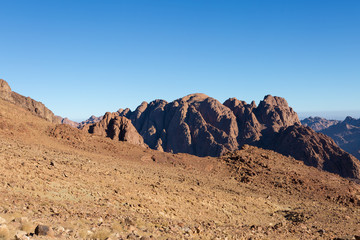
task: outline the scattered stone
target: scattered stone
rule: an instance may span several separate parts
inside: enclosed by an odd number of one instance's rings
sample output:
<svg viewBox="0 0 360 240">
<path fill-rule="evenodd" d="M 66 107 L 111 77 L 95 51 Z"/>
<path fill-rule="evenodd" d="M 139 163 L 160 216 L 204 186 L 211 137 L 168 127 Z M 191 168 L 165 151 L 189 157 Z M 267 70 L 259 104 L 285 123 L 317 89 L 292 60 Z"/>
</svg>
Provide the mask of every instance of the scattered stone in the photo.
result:
<svg viewBox="0 0 360 240">
<path fill-rule="evenodd" d="M 306 219 L 303 213 L 300 213 L 292 211 L 285 211 L 283 212 L 287 214 L 284 216 L 286 220 L 290 221 L 294 223 L 297 223 L 304 222 Z"/>
<path fill-rule="evenodd" d="M 129 233 L 131 234 L 127 235 L 127 239 L 134 240 L 138 240 L 138 238 L 139 236 L 133 233 Z"/>
<path fill-rule="evenodd" d="M 5 224 L 7 222 L 4 218 L 0 217 L 0 224 Z"/>
<path fill-rule="evenodd" d="M 53 231 L 49 226 L 43 225 L 38 225 L 35 229 L 35 235 L 42 236 L 54 236 L 54 232 Z"/>
</svg>

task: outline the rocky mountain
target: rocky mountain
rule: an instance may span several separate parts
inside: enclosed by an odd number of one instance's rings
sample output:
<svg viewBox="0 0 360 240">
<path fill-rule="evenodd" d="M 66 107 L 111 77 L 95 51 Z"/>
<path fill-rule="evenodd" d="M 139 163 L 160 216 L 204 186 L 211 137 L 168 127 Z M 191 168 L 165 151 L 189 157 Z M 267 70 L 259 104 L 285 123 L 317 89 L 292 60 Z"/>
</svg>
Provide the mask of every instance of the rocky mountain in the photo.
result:
<svg viewBox="0 0 360 240">
<path fill-rule="evenodd" d="M 117 115 L 109 112 L 107 112 L 104 116 L 101 121 L 92 124 L 88 124 L 83 127 L 83 130 L 96 135 L 107 137 L 121 141 L 125 141 L 133 144 L 145 146 L 143 138 L 139 134 L 129 119 Z"/>
<path fill-rule="evenodd" d="M 151 148 L 166 152 L 181 153 L 187 153 L 199 156 L 221 156 L 228 152 L 233 151 L 246 144 L 277 151 L 303 161 L 308 165 L 339 174 L 344 177 L 360 178 L 360 161 L 337 146 L 333 140 L 323 134 L 317 133 L 306 126 L 302 126 L 295 111 L 290 107 L 285 99 L 268 95 L 256 106 L 255 102 L 248 104 L 235 98 L 228 99 L 224 104 L 204 94 L 192 94 L 169 103 L 164 100 L 156 100 L 149 103 L 143 102 L 135 111 L 121 109 L 112 115 L 113 119 L 120 116 L 130 119 L 137 131 L 143 138 L 145 143 Z M 102 129 L 107 129 L 106 123 L 111 121 L 105 121 Z"/>
<path fill-rule="evenodd" d="M 29 97 L 25 97 L 17 93 L 12 91 L 9 85 L 5 80 L 1 79 L 0 80 L 0 98 L 17 105 L 28 110 L 34 114 L 51 122 L 56 123 L 60 123 L 62 119 L 59 117 L 54 115 L 54 113 L 46 107 L 43 103 L 36 101 Z"/>
<path fill-rule="evenodd" d="M 317 132 L 325 129 L 333 125 L 335 125 L 339 123 L 341 121 L 335 120 L 329 120 L 324 118 L 318 117 L 309 117 L 302 120 L 301 121 L 302 125 L 307 126 L 308 126 Z"/>
<path fill-rule="evenodd" d="M 360 159 L 360 119 L 355 119 L 351 117 L 347 117 L 345 120 L 335 125 L 329 127 L 321 131 L 321 133 L 326 134 L 326 135 L 331 137 L 340 147 L 352 154 L 359 159 Z"/>
</svg>

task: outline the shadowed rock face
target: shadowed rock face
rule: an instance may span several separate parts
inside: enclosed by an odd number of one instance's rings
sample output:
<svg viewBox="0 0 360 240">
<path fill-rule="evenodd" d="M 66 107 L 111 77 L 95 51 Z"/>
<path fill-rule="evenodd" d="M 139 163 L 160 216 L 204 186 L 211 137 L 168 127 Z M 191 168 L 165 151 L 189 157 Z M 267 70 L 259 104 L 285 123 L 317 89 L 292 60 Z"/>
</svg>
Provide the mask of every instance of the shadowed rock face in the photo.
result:
<svg viewBox="0 0 360 240">
<path fill-rule="evenodd" d="M 52 111 L 45 107 L 45 105 L 40 102 L 34 100 L 29 97 L 25 97 L 15 92 L 11 91 L 11 89 L 7 82 L 4 80 L 0 79 L 0 97 L 5 100 L 17 105 L 28 110 L 34 114 L 51 122 L 56 123 L 61 123 L 61 118 L 54 115 Z"/>
<path fill-rule="evenodd" d="M 321 133 L 318 133 L 308 127 L 299 125 L 295 125 L 283 129 L 278 133 L 275 136 L 270 144 L 265 147 L 285 155 L 289 155 L 297 159 L 303 160 L 305 164 L 321 169 L 338 174 L 344 177 L 356 178 L 360 177 L 360 161 L 342 149 L 329 137 Z"/>
<path fill-rule="evenodd" d="M 92 124 L 84 125 L 83 130 L 96 135 L 102 136 L 121 141 L 126 141 L 133 144 L 145 146 L 143 139 L 139 134 L 133 125 L 130 120 L 124 117 L 121 117 L 114 113 L 107 112 L 102 119 L 102 120 L 96 123 Z"/>
</svg>

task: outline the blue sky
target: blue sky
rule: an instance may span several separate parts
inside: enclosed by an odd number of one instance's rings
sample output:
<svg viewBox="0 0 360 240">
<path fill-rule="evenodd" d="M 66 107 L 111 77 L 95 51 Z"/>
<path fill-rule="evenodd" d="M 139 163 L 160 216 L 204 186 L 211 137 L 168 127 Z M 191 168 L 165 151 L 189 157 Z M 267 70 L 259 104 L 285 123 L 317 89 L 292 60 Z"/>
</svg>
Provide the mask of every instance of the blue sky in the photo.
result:
<svg viewBox="0 0 360 240">
<path fill-rule="evenodd" d="M 257 103 L 267 94 L 284 97 L 297 112 L 315 113 L 333 112 L 350 113 L 355 117 L 360 117 L 360 1 L 303 0 L 263 1 L 256 0 L 240 1 L 161 0 L 145 1 L 44 0 L 0 0 L 0 77 L 8 81 L 13 90 L 45 103 L 55 114 L 77 120 L 127 107 L 134 109 L 143 101 L 149 101 L 160 98 L 171 101 L 191 93 L 202 92 L 223 102 L 231 96 L 249 102 L 255 99 Z"/>
</svg>

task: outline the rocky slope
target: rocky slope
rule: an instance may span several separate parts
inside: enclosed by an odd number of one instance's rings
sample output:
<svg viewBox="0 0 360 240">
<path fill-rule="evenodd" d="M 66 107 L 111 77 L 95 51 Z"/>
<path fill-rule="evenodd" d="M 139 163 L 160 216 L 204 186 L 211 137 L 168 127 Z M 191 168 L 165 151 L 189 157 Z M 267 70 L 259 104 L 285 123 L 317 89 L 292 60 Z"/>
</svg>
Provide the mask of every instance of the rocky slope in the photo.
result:
<svg viewBox="0 0 360 240">
<path fill-rule="evenodd" d="M 331 137 L 339 146 L 353 155 L 359 159 L 360 159 L 360 119 L 355 119 L 351 117 L 347 117 L 345 120 L 337 124 L 325 129 L 320 132 L 327 135 Z"/>
<path fill-rule="evenodd" d="M 0 97 L 4 100 L 8 101 L 24 108 L 28 110 L 34 114 L 51 122 L 56 123 L 60 123 L 62 119 L 59 117 L 55 116 L 51 110 L 50 110 L 42 103 L 34 100 L 29 97 L 25 97 L 17 93 L 12 91 L 9 85 L 5 80 L 1 79 L 0 80 Z"/>
<path fill-rule="evenodd" d="M 318 117 L 309 117 L 302 120 L 301 119 L 301 124 L 305 126 L 307 126 L 314 130 L 318 132 L 327 128 L 333 125 L 335 125 L 339 123 L 341 121 L 335 120 L 329 120 L 324 118 Z"/>
<path fill-rule="evenodd" d="M 43 119 L 16 105 L 0 99 L 0 239 L 13 240 L 16 235 L 21 239 L 152 239 L 355 239 L 360 237 L 360 189 L 359 184 L 303 164 L 304 163 L 271 151 L 245 145 L 241 150 L 229 153 L 220 158 L 206 157 L 202 158 L 186 154 L 174 154 L 157 151 L 87 133 L 63 124 L 57 125 Z M 47 225 L 52 232 L 49 236 L 38 236 L 37 225 Z"/>
<path fill-rule="evenodd" d="M 360 165 L 359 160 L 344 151 L 336 145 L 332 139 L 322 134 L 317 133 L 309 128 L 301 125 L 296 112 L 289 106 L 285 99 L 268 95 L 256 106 L 255 102 L 248 104 L 235 98 L 230 98 L 223 104 L 216 100 L 203 94 L 192 94 L 169 103 L 163 100 L 156 100 L 149 103 L 144 102 L 134 111 L 120 109 L 114 116 L 118 115 L 130 119 L 137 130 L 149 147 L 161 151 L 177 153 L 187 153 L 199 156 L 220 156 L 230 151 L 238 150 L 243 144 L 248 144 L 282 153 L 303 161 L 308 165 L 339 174 L 344 177 L 360 178 Z"/>
</svg>

